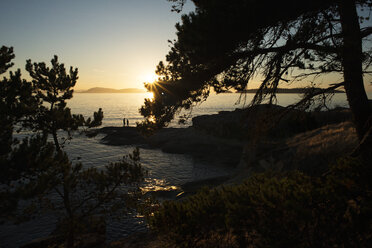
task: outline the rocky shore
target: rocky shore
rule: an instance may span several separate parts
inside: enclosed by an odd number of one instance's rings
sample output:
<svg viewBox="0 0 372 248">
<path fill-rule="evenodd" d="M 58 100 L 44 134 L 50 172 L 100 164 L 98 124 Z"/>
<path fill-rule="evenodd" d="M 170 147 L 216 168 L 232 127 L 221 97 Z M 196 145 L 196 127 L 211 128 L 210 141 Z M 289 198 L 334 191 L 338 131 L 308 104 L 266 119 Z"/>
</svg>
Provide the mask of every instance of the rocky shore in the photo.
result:
<svg viewBox="0 0 372 248">
<path fill-rule="evenodd" d="M 260 105 L 245 109 L 237 109 L 233 111 L 224 111 L 217 114 L 199 116 L 192 119 L 193 126 L 186 128 L 165 128 L 149 137 L 144 137 L 133 127 L 105 127 L 95 131 L 105 135 L 100 142 L 109 145 L 133 145 L 141 147 L 156 148 L 168 153 L 187 154 L 213 165 L 227 166 L 231 168 L 231 178 L 217 178 L 213 184 L 210 179 L 196 182 L 191 182 L 184 186 L 185 191 L 195 191 L 197 187 L 190 185 L 215 185 L 219 183 L 235 181 L 248 177 L 252 172 L 270 169 L 283 170 L 289 170 L 298 169 L 312 175 L 319 175 L 327 169 L 326 165 L 355 146 L 357 141 L 353 127 L 350 122 L 351 118 L 350 110 L 343 108 L 309 113 L 297 110 L 288 110 L 283 107 L 275 105 Z"/>
<path fill-rule="evenodd" d="M 160 149 L 164 152 L 168 153 L 183 154 L 188 154 L 197 159 L 199 158 L 207 161 L 210 163 L 217 163 L 230 166 L 235 166 L 239 161 L 243 146 L 243 141 L 241 140 L 221 137 L 206 133 L 201 130 L 194 127 L 182 128 L 164 128 L 153 135 L 149 137 L 145 137 L 138 133 L 136 128 L 132 127 L 105 127 L 97 131 L 106 135 L 101 141 L 103 143 L 109 145 L 132 145 L 141 147 L 154 148 Z"/>
</svg>

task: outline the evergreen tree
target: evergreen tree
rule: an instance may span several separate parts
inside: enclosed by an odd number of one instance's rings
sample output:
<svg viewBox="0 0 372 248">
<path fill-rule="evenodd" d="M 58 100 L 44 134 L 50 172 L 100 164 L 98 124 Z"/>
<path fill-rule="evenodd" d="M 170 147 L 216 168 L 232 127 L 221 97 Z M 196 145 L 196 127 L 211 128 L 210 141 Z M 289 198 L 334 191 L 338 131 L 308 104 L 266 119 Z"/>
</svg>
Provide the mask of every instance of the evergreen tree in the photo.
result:
<svg viewBox="0 0 372 248">
<path fill-rule="evenodd" d="M 154 93 L 154 101 L 146 100 L 140 112 L 147 119 L 139 126 L 147 130 L 157 129 L 167 124 L 180 109 L 188 109 L 198 102 L 205 100 L 208 96 L 211 88 L 218 92 L 234 89 L 239 92 L 246 90 L 253 79 L 257 79 L 262 83 L 251 104 L 258 104 L 267 98 L 271 104 L 276 101 L 276 90 L 278 86 L 306 80 L 310 81 L 326 75 L 342 75 L 343 82 L 329 82 L 329 87 L 322 90 L 311 90 L 296 107 L 308 107 L 309 100 L 318 95 L 326 93 L 339 87 L 344 87 L 353 117 L 359 140 L 371 140 L 371 112 L 363 82 L 363 75 L 368 72 L 372 60 L 370 46 L 366 39 L 372 32 L 372 27 L 365 25 L 369 17 L 362 15 L 372 8 L 371 0 L 320 0 L 299 2 L 291 0 L 274 1 L 242 0 L 225 1 L 215 0 L 193 0 L 196 7 L 196 11 L 182 17 L 182 22 L 177 24 L 177 40 L 171 41 L 171 49 L 166 57 L 166 63 L 160 62 L 155 72 L 160 76 L 156 84 L 146 84 L 147 88 Z M 179 12 L 186 0 L 170 0 L 175 10 Z M 357 8 L 365 10 L 358 13 Z M 359 24 L 364 22 L 365 28 Z"/>
<path fill-rule="evenodd" d="M 26 69 L 32 78 L 32 82 L 21 79 L 21 74 L 19 70 L 2 80 L 0 85 L 1 103 L 0 101 L 1 141 L 0 166 L 2 173 L 0 178 L 1 188 L 0 192 L 2 217 L 11 217 L 11 212 L 19 214 L 20 210 L 16 211 L 17 203 L 20 199 L 29 199 L 30 204 L 22 209 L 22 213 L 30 216 L 45 209 L 53 210 L 60 214 L 59 232 L 63 235 L 66 247 L 73 247 L 78 234 L 87 228 L 86 223 L 92 216 L 110 213 L 121 210 L 125 211 L 134 206 L 135 201 L 139 196 L 139 184 L 143 178 L 144 172 L 139 163 L 139 149 L 117 162 L 108 164 L 103 169 L 91 168 L 84 168 L 82 164 L 71 162 L 63 149 L 65 142 L 72 138 L 72 131 L 83 131 L 87 128 L 96 127 L 102 124 L 103 113 L 101 109 L 94 113 L 94 117 L 86 119 L 81 115 L 72 114 L 70 108 L 66 107 L 66 101 L 73 97 L 73 90 L 78 78 L 78 70 L 71 67 L 68 74 L 63 64 L 58 63 L 57 55 L 51 60 L 52 68 L 47 67 L 44 63 L 32 63 L 28 59 Z M 1 52 L 1 71 L 5 72 L 11 65 L 10 61 L 14 56 L 12 49 L 2 47 Z M 30 134 L 21 141 L 14 138 L 13 133 L 21 130 L 26 131 Z M 53 142 L 49 141 L 48 136 L 53 137 Z"/>
</svg>

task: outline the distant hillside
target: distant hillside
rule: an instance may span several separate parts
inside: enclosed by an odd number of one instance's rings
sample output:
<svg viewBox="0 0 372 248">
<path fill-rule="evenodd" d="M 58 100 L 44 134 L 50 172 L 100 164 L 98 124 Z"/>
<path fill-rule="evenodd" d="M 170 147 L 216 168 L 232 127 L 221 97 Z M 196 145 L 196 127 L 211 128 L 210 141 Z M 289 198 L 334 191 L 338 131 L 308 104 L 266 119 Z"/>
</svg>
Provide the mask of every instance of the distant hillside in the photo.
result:
<svg viewBox="0 0 372 248">
<path fill-rule="evenodd" d="M 276 92 L 277 93 L 292 93 L 299 94 L 307 92 L 310 89 L 306 88 L 278 88 Z M 250 90 L 245 90 L 238 93 L 256 93 L 258 89 L 248 89 Z M 330 91 L 330 93 L 344 93 L 343 91 L 337 90 L 332 90 L 334 91 Z M 322 88 L 314 88 L 319 90 Z"/>
<path fill-rule="evenodd" d="M 107 88 L 99 87 L 95 87 L 84 91 L 80 91 L 77 93 L 145 93 L 146 91 L 146 90 L 134 88 L 118 89 Z"/>
</svg>

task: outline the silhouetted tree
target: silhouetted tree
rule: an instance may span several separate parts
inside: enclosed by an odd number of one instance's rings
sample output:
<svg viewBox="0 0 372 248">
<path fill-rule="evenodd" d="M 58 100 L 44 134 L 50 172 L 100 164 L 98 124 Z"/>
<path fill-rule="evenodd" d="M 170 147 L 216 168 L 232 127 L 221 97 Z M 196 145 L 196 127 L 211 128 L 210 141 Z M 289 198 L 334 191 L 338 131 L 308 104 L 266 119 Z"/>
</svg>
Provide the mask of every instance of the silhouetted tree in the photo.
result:
<svg viewBox="0 0 372 248">
<path fill-rule="evenodd" d="M 205 100 L 208 96 L 211 88 L 218 92 L 234 89 L 240 92 L 248 88 L 248 82 L 257 77 L 262 82 L 252 103 L 257 104 L 266 99 L 271 103 L 276 101 L 275 95 L 278 85 L 301 81 L 311 76 L 316 77 L 335 73 L 343 76 L 343 82 L 329 82 L 329 88 L 321 91 L 312 91 L 306 96 L 307 100 L 343 85 L 353 115 L 358 136 L 361 141 L 371 126 L 371 112 L 363 82 L 363 75 L 368 72 L 371 61 L 371 52 L 365 40 L 372 32 L 372 27 L 360 28 L 360 22 L 369 18 L 361 15 L 367 11 L 357 13 L 357 7 L 371 9 L 372 0 L 320 0 L 299 2 L 291 0 L 274 1 L 242 0 L 225 1 L 219 0 L 193 0 L 196 7 L 196 11 L 182 17 L 182 22 L 176 24 L 177 40 L 171 41 L 171 49 L 166 57 L 167 63 L 160 62 L 155 72 L 160 76 L 156 84 L 146 84 L 147 88 L 154 93 L 155 100 L 146 100 L 140 112 L 147 119 L 139 126 L 148 131 L 166 125 L 180 109 L 187 109 L 197 102 Z M 170 0 L 177 11 L 181 9 L 186 0 Z M 307 107 L 308 101 L 301 101 L 300 105 Z"/>
<path fill-rule="evenodd" d="M 108 164 L 101 169 L 93 168 L 84 168 L 81 163 L 72 163 L 63 149 L 64 143 L 72 137 L 72 132 L 101 125 L 103 114 L 101 109 L 94 113 L 94 118 L 85 119 L 82 115 L 71 114 L 71 110 L 66 105 L 66 101 L 73 96 L 73 88 L 77 80 L 77 69 L 70 68 L 69 74 L 66 71 L 64 65 L 59 63 L 56 55 L 51 61 L 52 67 L 48 67 L 43 63 L 32 63 L 29 59 L 25 67 L 32 79 L 32 83 L 21 79 L 21 74 L 19 70 L 15 73 L 10 73 L 9 79 L 5 78 L 1 81 L 0 88 L 1 99 L 0 108 L 1 129 L 0 136 L 1 143 L 0 166 L 2 172 L 0 178 L 0 191 L 2 216 L 14 209 L 19 199 L 31 199 L 30 204 L 23 210 L 24 214 L 30 215 L 45 208 L 54 210 L 60 213 L 61 231 L 64 235 L 67 247 L 73 247 L 77 233 L 83 229 L 85 221 L 96 214 L 112 213 L 113 211 L 125 210 L 132 206 L 131 200 L 138 198 L 138 183 L 143 179 L 143 170 L 139 163 L 139 153 L 138 149 L 118 162 Z M 5 72 L 11 65 L 10 61 L 14 56 L 12 48 L 1 48 L 1 69 Z M 27 131 L 27 137 L 20 141 L 13 137 L 14 133 L 21 130 Z M 53 142 L 48 141 L 48 136 L 53 137 Z"/>
<path fill-rule="evenodd" d="M 94 115 L 94 119 L 88 118 L 86 121 L 82 115 L 71 114 L 71 109 L 66 107 L 66 100 L 72 99 L 73 90 L 78 78 L 78 70 L 71 67 L 69 72 L 67 74 L 63 64 L 59 64 L 57 56 L 53 56 L 55 57 L 51 60 L 52 68 L 46 67 L 45 63 L 36 63 L 32 64 L 30 59 L 27 61 L 26 68 L 32 79 L 32 84 L 36 91 L 36 95 L 35 95 L 42 105 L 40 104 L 36 114 L 28 124 L 34 130 L 41 130 L 52 135 L 57 152 L 61 149 L 60 143 L 57 137 L 57 131 L 60 130 L 67 132 L 69 138 L 71 138 L 71 131 L 76 131 L 80 127 L 95 127 L 101 125 L 103 116 L 102 110 L 100 108 Z"/>
<path fill-rule="evenodd" d="M 12 150 L 12 145 L 16 144 L 18 141 L 13 138 L 13 134 L 16 124 L 18 124 L 16 129 L 20 129 L 26 116 L 31 116 L 35 113 L 38 101 L 33 95 L 33 89 L 32 84 L 20 78 L 22 77 L 19 69 L 14 73 L 10 71 L 9 78 L 3 78 L 0 82 L 0 95 L 1 99 L 0 104 L 0 159 L 0 163 L 2 171 L 0 178 L 7 178 L 12 177 L 4 172 L 7 171 L 5 167 L 9 168 L 7 165 L 9 154 Z M 1 75 L 14 64 L 10 62 L 14 57 L 13 49 L 3 46 L 0 50 L 0 69 Z"/>
<path fill-rule="evenodd" d="M 11 61 L 15 56 L 13 52 L 13 48 L 9 48 L 5 46 L 2 46 L 0 49 L 0 74 L 2 74 L 8 70 L 13 64 Z"/>
</svg>

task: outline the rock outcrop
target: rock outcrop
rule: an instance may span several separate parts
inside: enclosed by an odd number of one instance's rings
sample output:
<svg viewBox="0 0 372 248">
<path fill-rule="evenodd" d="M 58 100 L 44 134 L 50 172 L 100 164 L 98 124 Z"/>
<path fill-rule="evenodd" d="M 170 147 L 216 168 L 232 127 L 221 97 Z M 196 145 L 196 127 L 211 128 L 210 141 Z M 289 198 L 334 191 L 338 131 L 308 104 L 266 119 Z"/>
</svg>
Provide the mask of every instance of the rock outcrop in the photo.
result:
<svg viewBox="0 0 372 248">
<path fill-rule="evenodd" d="M 304 133 L 314 130 L 313 134 L 318 133 L 317 139 L 322 140 L 316 145 L 330 147 L 329 142 L 319 136 L 326 135 L 326 128 L 320 129 L 319 128 L 337 123 L 342 123 L 352 118 L 349 109 L 340 108 L 328 111 L 310 113 L 297 110 L 289 110 L 277 105 L 259 105 L 244 109 L 237 109 L 233 111 L 223 111 L 217 114 L 199 116 L 192 118 L 193 126 L 186 128 L 165 128 L 148 137 L 144 137 L 133 127 L 104 127 L 97 131 L 106 135 L 101 142 L 110 145 L 133 145 L 142 147 L 159 148 L 164 152 L 191 155 L 196 158 L 202 159 L 210 163 L 216 163 L 233 167 L 238 165 L 241 160 L 249 161 L 260 158 L 261 167 L 266 167 L 274 161 L 279 160 L 286 164 L 286 169 L 302 167 L 293 163 L 303 164 L 303 160 L 299 160 L 298 155 L 290 164 L 285 157 L 290 157 L 294 154 L 301 154 L 293 147 L 300 146 L 300 141 L 290 143 L 289 138 L 299 135 L 296 139 L 305 142 L 310 142 Z M 278 153 L 283 156 L 270 155 Z M 351 142 L 354 146 L 355 141 Z"/>
<path fill-rule="evenodd" d="M 184 154 L 190 155 L 197 159 L 207 160 L 210 163 L 216 163 L 224 165 L 234 166 L 238 165 L 244 142 L 234 139 L 219 137 L 208 134 L 193 127 L 185 128 L 166 128 L 161 130 L 149 137 L 144 137 L 140 135 L 134 127 L 106 127 L 97 131 L 106 135 L 102 140 L 103 144 L 114 145 L 133 145 L 143 147 L 158 148 L 167 153 Z"/>
<path fill-rule="evenodd" d="M 212 164 L 226 165 L 232 167 L 237 167 L 236 172 L 241 178 L 248 177 L 251 173 L 270 169 L 279 170 L 287 170 L 298 169 L 308 174 L 319 175 L 327 169 L 327 165 L 356 146 L 357 141 L 351 120 L 351 114 L 349 110 L 344 108 L 339 108 L 327 111 L 314 112 L 310 113 L 297 110 L 288 110 L 283 107 L 275 105 L 260 105 L 244 109 L 237 109 L 233 111 L 223 111 L 217 114 L 194 117 L 192 126 L 187 128 L 165 128 L 149 137 L 142 137 L 134 127 L 105 127 L 98 131 L 107 135 L 102 139 L 103 143 L 111 145 L 132 145 L 159 148 L 165 152 L 191 155 Z M 196 181 L 196 185 L 202 184 Z"/>
<path fill-rule="evenodd" d="M 341 122 L 343 123 L 332 124 L 323 126 L 314 130 L 308 131 L 283 140 L 279 142 L 259 142 L 254 144 L 250 143 L 246 144 L 243 150 L 242 158 L 238 167 L 237 171 L 239 171 L 235 178 L 239 178 L 243 179 L 255 172 L 262 172 L 267 170 L 282 171 L 299 170 L 309 175 L 317 176 L 322 174 L 327 171 L 329 165 L 333 163 L 339 158 L 350 153 L 357 144 L 358 140 L 352 122 Z"/>
<path fill-rule="evenodd" d="M 197 116 L 192 119 L 194 128 L 215 136 L 227 138 L 235 138 L 241 140 L 263 139 L 265 137 L 271 140 L 286 138 L 303 132 L 315 129 L 328 124 L 338 123 L 346 121 L 351 119 L 351 114 L 348 109 L 340 108 L 327 111 L 308 112 L 297 110 L 290 110 L 280 106 L 263 104 L 244 109 L 237 109 L 234 111 L 222 111 L 217 114 Z"/>
</svg>

